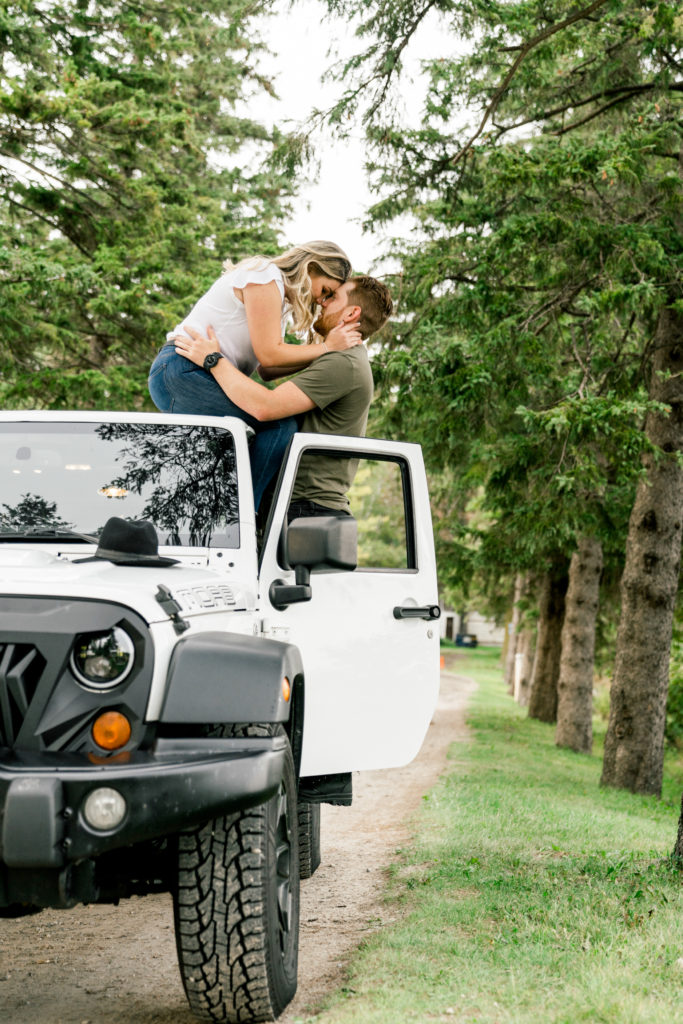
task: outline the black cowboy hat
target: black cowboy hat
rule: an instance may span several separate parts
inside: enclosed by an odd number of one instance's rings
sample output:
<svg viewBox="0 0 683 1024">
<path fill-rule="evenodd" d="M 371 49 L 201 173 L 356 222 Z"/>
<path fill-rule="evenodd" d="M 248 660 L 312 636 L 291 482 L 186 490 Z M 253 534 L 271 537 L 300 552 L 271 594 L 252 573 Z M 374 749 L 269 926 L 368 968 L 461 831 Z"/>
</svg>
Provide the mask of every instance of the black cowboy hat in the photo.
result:
<svg viewBox="0 0 683 1024">
<path fill-rule="evenodd" d="M 128 566 L 161 567 L 177 564 L 178 560 L 158 555 L 158 537 L 153 524 L 148 521 L 128 521 L 118 517 L 111 517 L 103 526 L 95 556 L 74 560 L 80 563 L 98 560 L 107 560 L 119 565 Z"/>
</svg>

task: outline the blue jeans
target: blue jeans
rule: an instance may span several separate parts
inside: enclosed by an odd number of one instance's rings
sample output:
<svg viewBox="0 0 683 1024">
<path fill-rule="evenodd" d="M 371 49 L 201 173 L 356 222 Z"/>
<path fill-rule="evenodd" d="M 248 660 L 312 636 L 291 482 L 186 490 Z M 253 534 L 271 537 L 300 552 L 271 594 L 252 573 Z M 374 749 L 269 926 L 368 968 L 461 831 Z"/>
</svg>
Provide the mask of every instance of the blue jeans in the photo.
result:
<svg viewBox="0 0 683 1024">
<path fill-rule="evenodd" d="M 198 415 L 235 416 L 250 425 L 256 433 L 250 444 L 250 457 L 255 507 L 257 511 L 266 488 L 279 469 L 290 439 L 299 426 L 295 417 L 262 422 L 249 415 L 231 401 L 210 374 L 184 357 L 176 354 L 174 345 L 170 343 L 163 346 L 153 363 L 149 373 L 148 386 L 154 404 L 161 412 Z"/>
</svg>

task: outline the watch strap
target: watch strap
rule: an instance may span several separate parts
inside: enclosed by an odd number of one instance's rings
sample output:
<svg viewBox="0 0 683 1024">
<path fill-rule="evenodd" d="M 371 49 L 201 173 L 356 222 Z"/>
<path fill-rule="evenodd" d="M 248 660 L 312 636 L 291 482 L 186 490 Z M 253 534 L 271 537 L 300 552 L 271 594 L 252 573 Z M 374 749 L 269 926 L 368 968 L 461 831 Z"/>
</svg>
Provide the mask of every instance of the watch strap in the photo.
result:
<svg viewBox="0 0 683 1024">
<path fill-rule="evenodd" d="M 208 372 L 217 365 L 218 361 L 222 358 L 224 358 L 222 353 L 218 352 L 210 352 L 205 358 L 203 362 L 203 369 Z"/>
</svg>

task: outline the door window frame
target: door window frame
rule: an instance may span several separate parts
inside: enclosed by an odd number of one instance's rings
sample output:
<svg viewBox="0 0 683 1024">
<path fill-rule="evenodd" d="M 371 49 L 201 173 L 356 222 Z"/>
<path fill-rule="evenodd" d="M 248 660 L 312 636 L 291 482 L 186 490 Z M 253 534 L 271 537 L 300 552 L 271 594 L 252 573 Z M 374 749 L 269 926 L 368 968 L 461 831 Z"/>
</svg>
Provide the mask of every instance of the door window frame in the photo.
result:
<svg viewBox="0 0 683 1024">
<path fill-rule="evenodd" d="M 360 573 L 379 573 L 410 574 L 419 572 L 416 530 L 414 493 L 410 462 L 404 455 L 346 447 L 332 447 L 322 446 L 312 443 L 300 449 L 295 462 L 291 485 L 286 503 L 282 526 L 286 525 L 287 512 L 298 473 L 301 460 L 304 455 L 312 454 L 371 461 L 396 463 L 400 468 L 403 499 L 403 507 L 406 535 L 406 567 L 383 567 L 379 566 L 357 567 L 353 572 Z M 264 553 L 270 536 L 285 474 L 290 467 L 289 456 L 285 454 L 271 502 L 264 532 L 264 543 L 259 554 L 259 572 L 262 565 Z M 278 567 L 283 572 L 288 571 L 281 561 L 281 545 L 278 541 L 276 558 Z"/>
</svg>

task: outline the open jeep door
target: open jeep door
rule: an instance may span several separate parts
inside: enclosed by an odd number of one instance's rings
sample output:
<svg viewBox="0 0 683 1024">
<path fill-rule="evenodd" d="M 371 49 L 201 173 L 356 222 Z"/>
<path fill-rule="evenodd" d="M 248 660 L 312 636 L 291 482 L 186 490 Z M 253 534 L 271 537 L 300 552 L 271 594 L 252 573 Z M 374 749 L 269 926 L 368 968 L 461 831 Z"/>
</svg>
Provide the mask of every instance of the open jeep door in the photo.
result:
<svg viewBox="0 0 683 1024">
<path fill-rule="evenodd" d="M 372 439 L 296 433 L 293 438 L 272 509 L 261 559 L 260 588 L 264 635 L 298 645 L 305 664 L 305 720 L 301 772 L 304 776 L 399 766 L 408 763 L 419 752 L 437 700 L 439 680 L 439 647 L 437 579 L 428 492 L 420 446 Z M 313 570 L 310 578 L 311 600 L 276 608 L 269 594 L 274 583 L 295 584 L 294 570 L 283 566 L 282 539 L 291 492 L 303 456 L 308 460 L 329 457 L 358 460 L 353 485 L 350 491 L 351 511 L 358 524 L 358 566 L 354 571 Z"/>
</svg>

